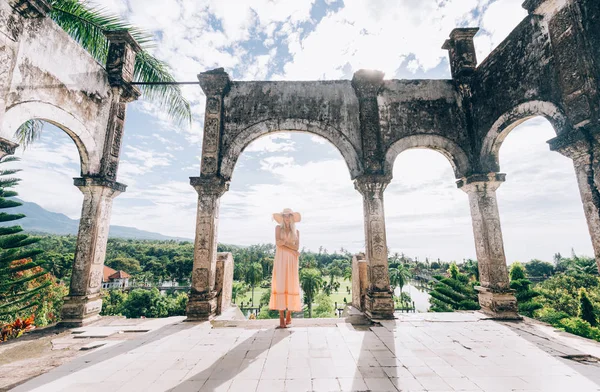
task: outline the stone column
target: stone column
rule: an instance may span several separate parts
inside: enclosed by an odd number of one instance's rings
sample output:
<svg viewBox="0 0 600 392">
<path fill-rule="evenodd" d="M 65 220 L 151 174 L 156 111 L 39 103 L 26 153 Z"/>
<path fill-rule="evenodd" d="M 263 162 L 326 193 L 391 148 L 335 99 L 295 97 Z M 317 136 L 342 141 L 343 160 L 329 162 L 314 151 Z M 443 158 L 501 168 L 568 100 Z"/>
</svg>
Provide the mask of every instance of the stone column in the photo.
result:
<svg viewBox="0 0 600 392">
<path fill-rule="evenodd" d="M 518 319 L 517 308 L 517 302 L 513 292 L 510 288 L 499 215 L 496 196 L 496 190 L 505 179 L 505 174 L 496 173 L 476 174 L 458 181 L 458 187 L 467 193 L 469 198 L 481 286 L 475 287 L 479 293 L 479 302 L 483 312 L 495 318 L 504 319 Z"/>
<path fill-rule="evenodd" d="M 600 183 L 600 143 L 594 138 L 584 134 L 582 131 L 574 131 L 563 136 L 559 136 L 549 141 L 551 150 L 556 151 L 573 160 L 574 167 L 584 211 L 598 268 L 600 272 L 600 193 L 599 189 Z"/>
<path fill-rule="evenodd" d="M 216 314 L 217 306 L 217 293 L 215 289 L 215 285 L 217 250 L 218 216 L 220 200 L 221 196 L 228 190 L 229 183 L 216 175 L 211 177 L 191 177 L 190 182 L 198 193 L 198 204 L 194 253 L 191 290 L 186 312 L 188 321 L 196 321 L 207 320 Z"/>
<path fill-rule="evenodd" d="M 81 326 L 97 319 L 101 310 L 102 304 L 100 292 L 110 221 L 113 198 L 125 190 L 125 185 L 116 182 L 95 177 L 75 178 L 74 184 L 84 193 L 84 198 L 69 293 L 61 310 L 61 325 L 68 326 Z"/>
<path fill-rule="evenodd" d="M 387 248 L 384 211 L 383 196 L 384 190 L 391 180 L 390 176 L 376 175 L 364 175 L 355 179 L 355 187 L 363 196 L 363 202 L 365 233 L 365 242 L 369 284 L 366 295 L 365 314 L 372 319 L 394 319 L 394 306 L 388 271 Z"/>
</svg>

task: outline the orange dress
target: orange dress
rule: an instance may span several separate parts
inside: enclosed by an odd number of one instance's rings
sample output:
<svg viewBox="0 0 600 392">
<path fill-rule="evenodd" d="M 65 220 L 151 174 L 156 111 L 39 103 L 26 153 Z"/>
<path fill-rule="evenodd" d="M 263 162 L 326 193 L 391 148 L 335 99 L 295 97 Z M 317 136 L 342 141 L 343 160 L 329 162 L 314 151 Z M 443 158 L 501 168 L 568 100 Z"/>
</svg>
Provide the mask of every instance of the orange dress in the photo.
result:
<svg viewBox="0 0 600 392">
<path fill-rule="evenodd" d="M 268 307 L 272 310 L 288 310 L 297 312 L 302 310 L 300 294 L 299 273 L 299 253 L 283 246 L 277 246 L 273 264 L 273 268 L 270 303 Z"/>
</svg>

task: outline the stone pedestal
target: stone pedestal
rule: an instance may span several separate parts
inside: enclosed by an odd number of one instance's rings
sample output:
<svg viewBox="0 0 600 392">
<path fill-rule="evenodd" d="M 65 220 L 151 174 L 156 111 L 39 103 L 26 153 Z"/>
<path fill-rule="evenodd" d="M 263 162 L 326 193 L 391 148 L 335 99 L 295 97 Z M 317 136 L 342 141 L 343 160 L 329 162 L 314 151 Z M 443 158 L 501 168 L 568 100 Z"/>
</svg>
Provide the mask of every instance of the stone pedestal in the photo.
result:
<svg viewBox="0 0 600 392">
<path fill-rule="evenodd" d="M 102 304 L 100 293 L 106 248 L 108 237 L 113 198 L 125 190 L 125 185 L 99 178 L 85 177 L 75 179 L 74 184 L 84 193 L 84 198 L 79 228 L 69 294 L 65 299 L 61 312 L 61 325 L 72 327 L 81 326 L 97 319 L 101 310 Z"/>
<path fill-rule="evenodd" d="M 509 285 L 509 279 L 504 250 L 502 234 L 496 196 L 496 190 L 505 179 L 505 175 L 500 173 L 491 173 L 487 174 L 476 174 L 458 181 L 458 187 L 467 193 L 469 198 L 481 286 L 479 290 L 479 301 L 483 312 L 495 318 L 518 318 L 517 309 L 517 301 Z"/>
<path fill-rule="evenodd" d="M 228 252 L 220 252 L 217 256 L 215 290 L 217 293 L 217 305 L 216 314 L 220 315 L 231 306 L 232 298 L 233 276 L 233 272 L 234 262 L 232 253 Z"/>
<path fill-rule="evenodd" d="M 496 319 L 516 320 L 521 319 L 517 312 L 517 301 L 514 294 L 514 290 L 496 290 L 480 286 L 476 286 L 476 290 L 478 291 L 478 297 L 482 312 Z"/>
<path fill-rule="evenodd" d="M 383 193 L 391 178 L 386 176 L 376 175 L 363 175 L 355 180 L 355 187 L 363 196 L 363 204 L 365 228 L 365 239 L 368 281 L 369 283 L 367 291 L 364 311 L 370 319 L 394 319 L 394 303 L 389 278 L 384 210 L 383 199 Z"/>
<path fill-rule="evenodd" d="M 366 294 L 368 287 L 367 262 L 364 254 L 361 253 L 354 256 L 352 260 L 352 305 L 357 309 L 361 311 L 365 311 L 365 304 Z"/>
<path fill-rule="evenodd" d="M 190 295 L 186 312 L 188 321 L 204 321 L 215 315 L 217 311 L 217 297 L 218 293 L 215 287 L 217 263 L 217 243 L 218 215 L 220 198 L 228 189 L 229 183 L 218 176 L 190 178 L 191 184 L 198 193 L 198 206 L 194 252 L 194 258 L 192 274 L 192 281 Z"/>
</svg>

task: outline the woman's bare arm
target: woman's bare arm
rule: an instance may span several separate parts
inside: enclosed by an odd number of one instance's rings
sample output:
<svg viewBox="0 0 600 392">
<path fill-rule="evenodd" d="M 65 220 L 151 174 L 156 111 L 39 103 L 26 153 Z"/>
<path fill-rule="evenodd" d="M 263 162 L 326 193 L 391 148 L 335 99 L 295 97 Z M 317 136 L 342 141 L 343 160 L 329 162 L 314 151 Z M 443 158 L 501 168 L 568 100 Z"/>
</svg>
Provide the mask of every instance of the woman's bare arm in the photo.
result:
<svg viewBox="0 0 600 392">
<path fill-rule="evenodd" d="M 281 228 L 278 224 L 278 226 L 276 226 L 276 245 L 279 246 L 284 246 L 286 245 L 284 240 L 282 239 L 280 234 L 281 232 Z"/>
</svg>

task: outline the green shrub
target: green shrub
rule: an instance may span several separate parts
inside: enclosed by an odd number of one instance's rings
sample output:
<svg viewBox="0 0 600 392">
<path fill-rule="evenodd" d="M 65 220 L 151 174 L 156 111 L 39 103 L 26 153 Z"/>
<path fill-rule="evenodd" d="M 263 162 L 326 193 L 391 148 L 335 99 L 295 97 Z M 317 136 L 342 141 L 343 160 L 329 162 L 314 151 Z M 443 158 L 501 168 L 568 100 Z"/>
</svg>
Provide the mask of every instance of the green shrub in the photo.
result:
<svg viewBox="0 0 600 392">
<path fill-rule="evenodd" d="M 600 342 L 600 329 L 592 326 L 588 322 L 576 317 L 560 319 L 559 326 L 567 332 L 580 336 L 598 341 Z"/>
<path fill-rule="evenodd" d="M 545 322 L 554 326 L 558 326 L 561 319 L 571 317 L 565 312 L 559 311 L 546 307 L 545 307 L 538 310 L 534 313 L 536 319 Z"/>
<path fill-rule="evenodd" d="M 579 300 L 580 304 L 579 309 L 579 317 L 583 320 L 588 322 L 591 326 L 596 327 L 598 325 L 596 316 L 594 312 L 594 307 L 588 296 L 587 292 L 585 288 L 580 288 L 579 293 Z"/>
</svg>

